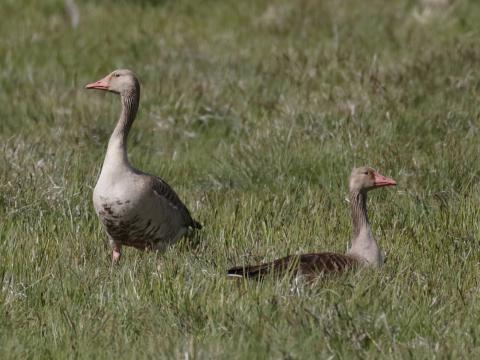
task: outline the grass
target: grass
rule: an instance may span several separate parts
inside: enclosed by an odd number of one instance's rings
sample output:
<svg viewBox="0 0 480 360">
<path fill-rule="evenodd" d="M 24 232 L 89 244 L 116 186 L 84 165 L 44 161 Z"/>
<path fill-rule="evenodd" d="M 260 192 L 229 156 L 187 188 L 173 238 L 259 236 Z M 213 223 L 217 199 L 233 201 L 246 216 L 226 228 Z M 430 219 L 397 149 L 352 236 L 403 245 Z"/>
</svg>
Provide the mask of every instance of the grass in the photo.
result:
<svg viewBox="0 0 480 360">
<path fill-rule="evenodd" d="M 480 48 L 479 37 L 480 5 L 477 1 L 456 1 L 450 9 L 438 11 L 423 24 L 414 17 L 417 1 L 256 0 L 234 1 L 79 1 L 81 16 L 79 28 L 71 29 L 61 1 L 5 1 L 1 3 L 0 42 L 0 358 L 230 358 L 474 358 L 480 356 L 480 251 L 479 72 Z M 120 67 L 133 69 L 142 82 L 141 108 L 129 141 L 130 160 L 139 168 L 160 175 L 174 187 L 204 227 L 194 248 L 183 242 L 167 251 L 160 270 L 155 255 L 126 249 L 122 263 L 113 269 L 109 262 L 110 251 L 93 210 L 91 195 L 118 112 L 120 100 L 112 95 L 84 91 L 83 86 Z M 343 252 L 351 239 L 346 180 L 353 166 L 368 164 L 399 181 L 397 189 L 379 190 L 370 197 L 371 223 L 388 260 L 382 271 L 366 270 L 331 279 L 293 293 L 287 279 L 248 283 L 227 281 L 224 270 L 229 266 L 267 260 L 293 253 L 327 250 Z"/>
</svg>

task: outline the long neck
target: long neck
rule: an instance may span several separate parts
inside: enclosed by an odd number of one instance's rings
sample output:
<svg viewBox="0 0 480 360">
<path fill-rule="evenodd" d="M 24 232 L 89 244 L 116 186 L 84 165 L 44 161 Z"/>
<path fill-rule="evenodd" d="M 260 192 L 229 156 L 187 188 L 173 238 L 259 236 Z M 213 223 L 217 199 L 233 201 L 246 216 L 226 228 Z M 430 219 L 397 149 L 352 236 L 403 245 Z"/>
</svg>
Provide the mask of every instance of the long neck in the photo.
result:
<svg viewBox="0 0 480 360">
<path fill-rule="evenodd" d="M 350 196 L 351 206 L 351 212 L 353 227 L 353 235 L 354 239 L 358 238 L 362 231 L 366 229 L 370 229 L 367 210 L 367 193 L 362 191 L 358 192 L 351 192 Z"/>
<path fill-rule="evenodd" d="M 129 92 L 123 93 L 121 95 L 122 110 L 116 126 L 110 138 L 104 163 L 104 167 L 108 163 L 118 164 L 118 162 L 129 166 L 127 151 L 127 138 L 133 122 L 136 116 L 139 104 L 140 92 L 138 88 Z"/>
<path fill-rule="evenodd" d="M 383 261 L 383 257 L 380 249 L 372 234 L 367 212 L 367 195 L 366 191 L 352 191 L 350 195 L 352 220 L 353 226 L 353 233 L 352 246 L 349 252 L 350 254 L 355 255 L 367 262 L 374 265 L 380 265 Z"/>
</svg>

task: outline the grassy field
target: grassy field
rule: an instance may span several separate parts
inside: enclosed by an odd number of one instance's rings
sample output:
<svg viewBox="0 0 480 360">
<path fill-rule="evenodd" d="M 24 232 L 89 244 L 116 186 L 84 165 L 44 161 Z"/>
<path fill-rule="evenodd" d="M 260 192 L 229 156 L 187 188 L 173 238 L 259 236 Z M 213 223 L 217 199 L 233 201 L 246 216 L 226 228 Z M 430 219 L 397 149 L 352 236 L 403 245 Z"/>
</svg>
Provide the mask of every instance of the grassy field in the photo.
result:
<svg viewBox="0 0 480 360">
<path fill-rule="evenodd" d="M 78 1 L 81 15 L 79 27 L 72 29 L 61 0 L 43 1 L 2 0 L 0 7 L 0 304 L 0 358 L 163 358 L 194 359 L 329 358 L 474 358 L 480 356 L 480 66 L 480 1 L 457 0 L 452 7 L 420 19 L 417 1 L 385 0 L 101 1 Z M 113 95 L 83 90 L 83 86 L 120 67 L 135 70 L 142 84 L 141 108 L 129 141 L 130 160 L 140 169 L 159 175 L 170 183 L 204 226 L 194 247 L 183 241 L 166 253 L 160 270 L 155 254 L 126 249 L 121 265 L 112 268 L 106 238 L 95 215 L 91 198 L 108 140 L 119 112 L 119 99 Z M 288 279 L 255 283 L 228 281 L 223 274 L 229 266 L 268 260 L 292 253 L 327 250 L 343 252 L 349 244 L 351 229 L 347 197 L 347 179 L 352 167 L 367 164 L 398 180 L 398 188 L 375 191 L 370 198 L 370 217 L 376 236 L 389 258 L 382 271 L 366 270 L 326 280 L 292 293 Z"/>
</svg>

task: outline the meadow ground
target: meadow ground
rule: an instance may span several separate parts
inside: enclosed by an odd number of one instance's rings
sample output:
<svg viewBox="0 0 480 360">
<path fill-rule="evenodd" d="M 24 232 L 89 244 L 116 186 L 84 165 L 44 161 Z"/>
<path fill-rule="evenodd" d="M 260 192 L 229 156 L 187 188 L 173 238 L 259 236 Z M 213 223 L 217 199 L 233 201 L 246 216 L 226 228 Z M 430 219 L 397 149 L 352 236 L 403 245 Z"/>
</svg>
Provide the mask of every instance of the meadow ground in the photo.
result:
<svg viewBox="0 0 480 360">
<path fill-rule="evenodd" d="M 414 16 L 417 2 L 396 0 L 158 1 L 78 1 L 81 15 L 79 27 L 72 30 L 61 0 L 41 1 L 2 0 L 0 12 L 0 358 L 10 358 L 250 358 L 473 358 L 480 355 L 480 148 L 480 1 L 459 1 L 425 19 Z M 83 90 L 83 86 L 120 67 L 135 70 L 142 83 L 141 108 L 129 141 L 131 161 L 139 168 L 160 175 L 174 187 L 204 226 L 196 247 L 183 242 L 167 251 L 159 271 L 155 254 L 126 249 L 122 263 L 112 269 L 105 236 L 94 213 L 91 198 L 109 136 L 119 113 L 119 99 L 113 95 Z M 228 282 L 223 271 L 230 266 L 267 260 L 293 253 L 327 250 L 346 251 L 351 233 L 347 195 L 347 178 L 353 166 L 368 164 L 398 181 L 398 188 L 378 191 L 370 196 L 371 221 L 378 241 L 389 256 L 383 271 L 363 271 L 333 278 L 293 293 L 288 281 Z"/>
</svg>

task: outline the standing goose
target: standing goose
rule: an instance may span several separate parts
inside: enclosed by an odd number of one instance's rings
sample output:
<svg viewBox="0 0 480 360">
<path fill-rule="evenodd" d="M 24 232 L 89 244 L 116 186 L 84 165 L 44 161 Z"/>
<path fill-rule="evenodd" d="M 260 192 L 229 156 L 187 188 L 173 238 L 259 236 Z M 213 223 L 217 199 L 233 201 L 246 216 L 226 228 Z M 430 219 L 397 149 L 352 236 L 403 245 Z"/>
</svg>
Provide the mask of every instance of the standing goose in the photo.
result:
<svg viewBox="0 0 480 360">
<path fill-rule="evenodd" d="M 269 273 L 282 274 L 288 272 L 312 278 L 318 275 L 329 273 L 338 273 L 359 265 L 381 266 L 384 261 L 382 253 L 372 233 L 367 213 L 367 192 L 380 187 L 397 185 L 395 180 L 381 175 L 370 167 L 359 167 L 352 170 L 349 182 L 350 199 L 353 228 L 353 234 L 352 245 L 347 254 L 340 254 L 329 252 L 314 253 L 288 256 L 271 262 L 258 265 L 236 267 L 229 269 L 227 273 L 229 277 L 235 277 L 260 278 Z"/>
<path fill-rule="evenodd" d="M 86 85 L 86 89 L 96 89 L 109 91 L 120 95 L 122 106 L 120 117 L 110 139 L 101 172 L 93 193 L 93 201 L 95 210 L 103 225 L 113 248 L 112 257 L 113 262 L 117 262 L 121 258 L 121 245 L 132 246 L 138 249 L 147 250 L 163 251 L 170 245 L 177 241 L 191 229 L 201 229 L 201 225 L 192 218 L 189 211 L 172 188 L 161 178 L 147 174 L 131 166 L 127 154 L 127 137 L 138 110 L 140 95 L 140 85 L 134 73 L 129 70 L 116 70 L 99 81 Z"/>
</svg>

